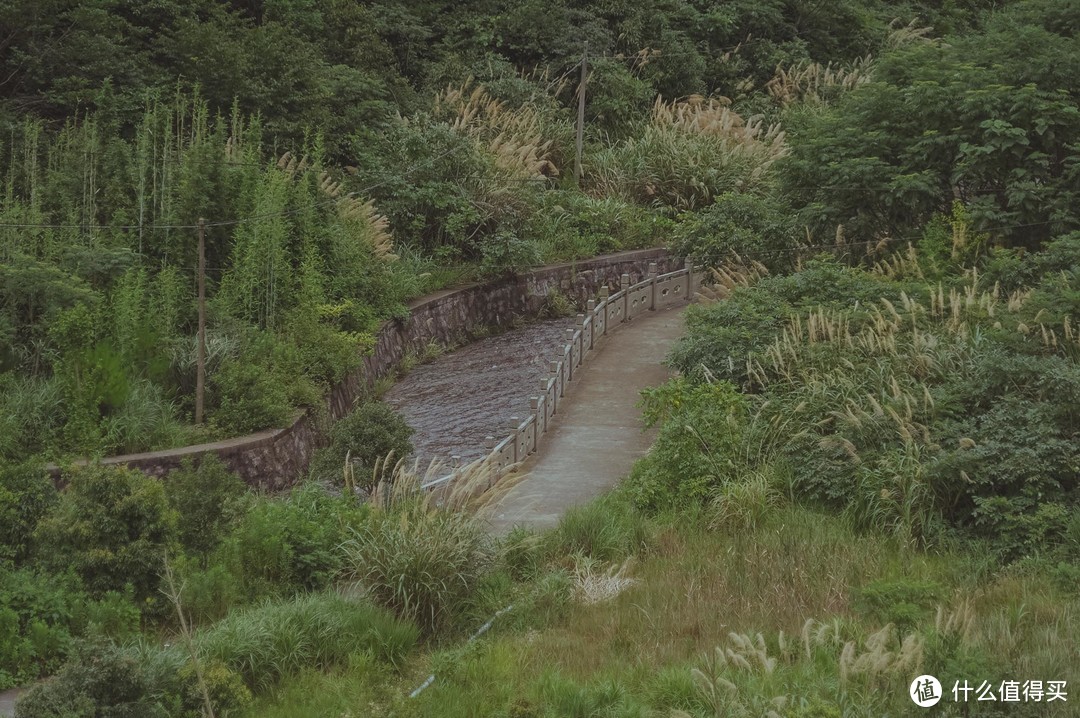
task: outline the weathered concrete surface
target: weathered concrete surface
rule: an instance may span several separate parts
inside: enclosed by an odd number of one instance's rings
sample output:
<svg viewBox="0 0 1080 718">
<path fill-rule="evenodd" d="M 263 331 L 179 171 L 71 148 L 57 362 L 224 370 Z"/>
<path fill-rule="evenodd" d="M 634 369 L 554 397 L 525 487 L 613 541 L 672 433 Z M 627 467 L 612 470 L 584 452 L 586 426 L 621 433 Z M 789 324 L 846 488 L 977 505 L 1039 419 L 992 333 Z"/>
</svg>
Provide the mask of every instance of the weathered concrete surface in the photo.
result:
<svg viewBox="0 0 1080 718">
<path fill-rule="evenodd" d="M 553 527 L 568 508 L 585 503 L 613 487 L 629 472 L 635 461 L 647 452 L 655 436 L 654 431 L 645 431 L 637 403 L 641 389 L 663 383 L 672 373 L 662 363 L 672 344 L 683 332 L 682 307 L 639 316 L 608 337 L 596 356 L 583 366 L 575 380 L 538 452 L 527 459 L 517 471 L 503 478 L 502 482 L 513 485 L 487 516 L 494 532 L 502 533 L 517 525 L 540 529 Z"/>
<path fill-rule="evenodd" d="M 386 392 L 381 399 L 396 410 L 415 431 L 412 440 L 415 455 L 423 466 L 432 459 L 446 460 L 455 454 L 465 463 L 486 455 L 485 437 L 489 435 L 501 437 L 508 432 L 511 417 L 523 414 L 528 409 L 530 396 L 536 395 L 539 381 L 550 375 L 549 362 L 563 346 L 565 330 L 572 325 L 570 316 L 534 323 L 474 342 L 413 369 Z"/>
<path fill-rule="evenodd" d="M 25 689 L 13 689 L 0 692 L 0 717 L 6 718 L 10 716 L 14 716 L 15 706 L 16 701 L 25 691 Z"/>
</svg>

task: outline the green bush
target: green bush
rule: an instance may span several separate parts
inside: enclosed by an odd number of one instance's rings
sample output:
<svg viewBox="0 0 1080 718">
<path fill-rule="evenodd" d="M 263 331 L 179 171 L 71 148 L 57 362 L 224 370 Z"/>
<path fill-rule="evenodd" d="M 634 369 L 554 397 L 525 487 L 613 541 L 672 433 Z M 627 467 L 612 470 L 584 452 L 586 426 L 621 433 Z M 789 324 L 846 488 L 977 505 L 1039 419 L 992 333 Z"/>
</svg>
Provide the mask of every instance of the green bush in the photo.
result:
<svg viewBox="0 0 1080 718">
<path fill-rule="evenodd" d="M 691 216 L 679 225 L 672 240 L 672 249 L 675 253 L 691 257 L 698 264 L 709 266 L 721 266 L 736 254 L 746 261 L 758 261 L 774 272 L 788 270 L 794 266 L 797 255 L 795 250 L 801 238 L 801 229 L 795 220 L 791 209 L 775 196 L 728 192 L 717 197 L 712 205 Z"/>
<path fill-rule="evenodd" d="M 60 571 L 71 568 L 81 577 L 91 595 L 101 596 L 110 591 L 121 591 L 130 583 L 137 601 L 146 603 L 148 608 L 160 602 L 158 594 L 159 577 L 165 552 L 175 546 L 176 518 L 167 501 L 162 483 L 135 470 L 94 464 L 67 471 L 64 476 L 69 482 L 56 506 L 39 522 L 35 535 L 36 553 L 46 565 Z"/>
<path fill-rule="evenodd" d="M 267 596 L 290 595 L 299 591 L 320 590 L 328 586 L 341 568 L 342 558 L 338 546 L 347 536 L 348 529 L 364 523 L 368 509 L 349 497 L 334 497 L 317 484 L 307 483 L 297 487 L 286 497 L 253 497 L 243 506 L 239 516 L 217 547 L 201 562 L 181 562 L 179 569 L 185 585 L 183 593 L 184 604 L 198 621 L 214 620 L 224 615 L 231 606 Z"/>
<path fill-rule="evenodd" d="M 320 478 L 329 478 L 339 482 L 347 454 L 354 467 L 354 474 L 361 485 L 370 488 L 375 465 L 392 452 L 396 460 L 408 457 L 413 449 L 410 438 L 414 430 L 407 425 L 402 417 L 386 404 L 378 401 L 368 401 L 361 404 L 353 411 L 335 424 L 330 431 L 330 445 L 318 451 L 312 462 L 313 473 Z"/>
<path fill-rule="evenodd" d="M 253 696 L 240 674 L 219 660 L 213 660 L 201 666 L 201 679 L 215 714 L 223 717 L 240 714 L 253 700 Z M 205 714 L 205 696 L 193 663 L 189 661 L 178 672 L 179 685 L 178 691 L 185 718 L 202 718 Z"/>
<path fill-rule="evenodd" d="M 901 631 L 916 630 L 924 626 L 929 614 L 944 598 L 944 588 L 938 584 L 930 581 L 901 578 L 897 580 L 878 580 L 865 585 L 855 591 L 855 607 L 880 623 L 894 623 Z"/>
<path fill-rule="evenodd" d="M 118 643 L 123 643 L 138 636 L 141 626 L 141 614 L 130 590 L 124 592 L 110 591 L 97 600 L 86 600 L 79 608 L 76 618 L 80 634 L 98 638 L 108 639 Z"/>
<path fill-rule="evenodd" d="M 417 628 L 372 605 L 334 593 L 323 593 L 265 602 L 260 605 L 233 611 L 223 620 L 198 633 L 195 640 L 199 656 L 212 662 L 219 662 L 239 674 L 251 689 L 258 692 L 269 688 L 282 678 L 310 668 L 329 669 L 346 665 L 351 655 L 367 651 L 392 664 L 399 663 L 413 647 L 418 637 Z"/>
<path fill-rule="evenodd" d="M 1075 278 L 1067 269 L 1047 274 L 1025 295 L 1028 300 L 1007 302 L 971 274 L 950 279 L 945 269 L 940 287 L 913 279 L 902 282 L 830 262 L 815 261 L 791 276 L 765 278 L 711 306 L 689 312 L 687 337 L 673 351 L 673 362 L 685 377 L 651 393 L 649 400 L 668 411 L 653 450 L 635 469 L 628 486 L 642 506 L 680 505 L 721 485 L 721 502 L 760 505 L 743 479 L 762 464 L 778 458 L 787 469 L 777 488 L 789 497 L 843 511 L 858 529 L 888 532 L 906 545 L 943 541 L 951 533 L 986 542 L 998 560 L 1011 561 L 1028 557 L 1070 562 L 1070 525 L 1077 508 L 1079 451 L 1073 439 L 1079 426 L 1080 379 L 1070 318 L 1076 295 Z M 739 384 L 744 408 L 724 418 L 735 406 L 723 397 L 707 398 L 720 379 Z M 1056 247 L 1052 267 L 1068 262 L 1073 253 L 1066 238 Z M 919 277 L 922 260 L 918 254 L 908 258 L 909 276 Z M 1039 275 L 1034 261 L 1021 274 Z"/>
<path fill-rule="evenodd" d="M 389 510 L 378 511 L 365 525 L 352 531 L 352 537 L 342 545 L 345 556 L 344 573 L 359 583 L 377 603 L 390 609 L 403 618 L 415 621 L 429 634 L 447 628 L 462 610 L 487 569 L 491 559 L 486 532 L 474 518 L 461 512 L 440 510 L 426 506 L 418 499 L 411 499 Z"/>
<path fill-rule="evenodd" d="M 646 424 L 660 426 L 659 434 L 651 452 L 634 467 L 628 483 L 628 490 L 636 506 L 648 510 L 699 505 L 707 499 L 713 488 L 732 478 L 743 465 L 738 462 L 739 449 L 748 408 L 746 400 L 727 382 L 695 384 L 681 376 L 663 385 L 643 392 Z"/>
<path fill-rule="evenodd" d="M 645 518 L 628 502 L 622 493 L 608 494 L 587 504 L 570 508 L 561 518 L 555 531 L 549 535 L 549 550 L 556 555 L 580 554 L 604 561 L 613 561 L 641 552 L 648 544 L 649 538 Z"/>
<path fill-rule="evenodd" d="M 614 251 L 659 246 L 667 242 L 673 223 L 656 212 L 616 197 L 597 198 L 572 190 L 551 190 L 543 193 L 536 213 L 529 219 L 526 230 L 529 238 L 538 245 L 543 261 L 548 262 L 566 261 Z"/>
<path fill-rule="evenodd" d="M 0 567 L 0 689 L 30 682 L 59 668 L 71 647 L 76 615 L 86 599 L 72 575 L 47 575 L 26 570 L 10 571 Z"/>
<path fill-rule="evenodd" d="M 0 465 L 0 561 L 9 560 L 18 565 L 28 558 L 31 548 L 31 539 L 35 528 L 40 520 L 57 501 L 57 491 L 51 478 L 38 462 L 28 462 L 21 465 Z"/>
<path fill-rule="evenodd" d="M 828 237 L 843 223 L 850 238 L 873 242 L 885 232 L 900 237 L 917 230 L 935 213 L 947 212 L 954 199 L 952 188 L 961 187 L 977 229 L 992 226 L 1007 245 L 1035 248 L 1061 230 L 1074 228 L 1077 217 L 1073 206 L 1075 178 L 1066 164 L 1044 161 L 1065 151 L 1080 139 L 1080 123 L 1077 119 L 1076 36 L 1061 20 L 1057 3 L 1021 3 L 988 15 L 980 31 L 939 43 L 910 43 L 883 53 L 875 62 L 872 80 L 855 88 L 826 110 L 802 113 L 791 134 L 799 138 L 781 164 L 787 190 L 815 237 Z"/>
<path fill-rule="evenodd" d="M 106 643 L 95 643 L 82 646 L 55 677 L 36 686 L 16 704 L 15 718 L 163 718 L 166 714 L 160 705 L 149 697 L 150 688 L 139 661 L 116 646 Z"/>
<path fill-rule="evenodd" d="M 212 406 L 207 415 L 219 433 L 229 436 L 237 436 L 268 428 L 282 428 L 293 416 L 293 403 L 288 401 L 288 385 L 281 374 L 268 364 L 265 357 L 241 356 L 234 361 L 223 363 L 207 380 L 207 393 Z"/>
<path fill-rule="evenodd" d="M 802 270 L 793 274 L 767 277 L 748 287 L 738 288 L 726 300 L 706 306 L 692 306 L 687 313 L 687 331 L 673 348 L 671 361 L 682 373 L 697 378 L 703 376 L 703 368 L 716 378 L 725 379 L 745 390 L 750 388 L 747 375 L 747 359 L 750 354 L 763 351 L 776 340 L 792 316 L 799 311 L 822 308 L 829 310 L 851 310 L 851 320 L 861 322 L 867 315 L 855 309 L 863 306 L 868 310 L 883 299 L 899 305 L 902 291 L 916 297 L 926 292 L 918 284 L 893 281 L 842 265 L 831 259 L 816 259 L 807 263 Z"/>
<path fill-rule="evenodd" d="M 206 555 L 216 546 L 236 517 L 238 509 L 238 499 L 246 492 L 246 486 L 237 475 L 229 471 L 223 462 L 215 454 L 209 453 L 202 457 L 196 467 L 190 460 L 186 460 L 181 469 L 170 473 L 164 481 L 166 496 L 170 505 L 177 515 L 177 531 L 179 540 L 187 552 L 199 555 Z"/>
<path fill-rule="evenodd" d="M 650 106 L 655 97 L 655 91 L 646 81 L 635 75 L 622 61 L 606 58 L 598 58 L 590 61 L 591 68 L 586 126 L 591 132 L 604 133 L 614 139 L 622 139 L 630 135 L 647 121 Z"/>
</svg>

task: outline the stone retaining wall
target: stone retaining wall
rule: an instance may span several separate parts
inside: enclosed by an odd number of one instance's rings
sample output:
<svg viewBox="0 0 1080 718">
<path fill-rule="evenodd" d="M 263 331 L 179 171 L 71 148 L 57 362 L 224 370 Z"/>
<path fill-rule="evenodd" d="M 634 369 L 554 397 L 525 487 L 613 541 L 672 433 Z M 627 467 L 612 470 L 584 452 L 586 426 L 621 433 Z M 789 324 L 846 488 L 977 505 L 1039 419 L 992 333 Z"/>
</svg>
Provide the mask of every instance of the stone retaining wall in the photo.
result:
<svg viewBox="0 0 1080 718">
<path fill-rule="evenodd" d="M 581 304 L 604 288 L 617 289 L 622 281 L 640 282 L 655 263 L 663 272 L 681 266 L 682 260 L 669 257 L 664 249 L 625 252 L 572 263 L 548 266 L 524 275 L 442 291 L 410 302 L 408 319 L 385 322 L 378 334 L 375 347 L 360 369 L 333 388 L 327 398 L 328 414 L 335 420 L 347 414 L 364 391 L 381 378 L 393 373 L 410 354 L 421 354 L 432 344 L 445 347 L 463 342 L 478 333 L 508 329 L 515 320 L 536 316 L 554 290 Z M 178 468 L 186 458 L 196 458 L 212 452 L 250 485 L 267 490 L 279 490 L 292 484 L 308 466 L 312 453 L 325 442 L 313 412 L 302 412 L 285 428 L 267 430 L 239 438 L 167 450 L 105 458 L 101 464 L 130 466 L 153 476 L 163 476 Z M 62 478 L 59 466 L 48 467 L 56 480 Z"/>
</svg>

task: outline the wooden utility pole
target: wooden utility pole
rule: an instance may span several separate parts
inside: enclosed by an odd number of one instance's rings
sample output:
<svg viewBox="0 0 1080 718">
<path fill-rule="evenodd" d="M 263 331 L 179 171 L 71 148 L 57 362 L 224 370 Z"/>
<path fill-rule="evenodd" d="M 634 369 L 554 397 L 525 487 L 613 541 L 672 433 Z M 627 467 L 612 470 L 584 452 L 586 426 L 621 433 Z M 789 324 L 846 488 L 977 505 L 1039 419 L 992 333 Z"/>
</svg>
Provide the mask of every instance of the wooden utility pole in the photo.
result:
<svg viewBox="0 0 1080 718">
<path fill-rule="evenodd" d="M 580 186 L 582 174 L 583 131 L 584 125 L 586 85 L 588 69 L 587 65 L 588 59 L 587 53 L 588 49 L 587 41 L 584 47 L 581 64 L 581 77 L 578 90 L 578 107 L 576 131 L 575 156 L 575 183 Z"/>
<path fill-rule="evenodd" d="M 205 291 L 205 220 L 201 217 L 198 221 L 198 323 L 197 354 L 197 366 L 195 408 L 195 424 L 202 424 L 204 416 L 205 369 L 206 357 L 206 314 Z"/>
</svg>

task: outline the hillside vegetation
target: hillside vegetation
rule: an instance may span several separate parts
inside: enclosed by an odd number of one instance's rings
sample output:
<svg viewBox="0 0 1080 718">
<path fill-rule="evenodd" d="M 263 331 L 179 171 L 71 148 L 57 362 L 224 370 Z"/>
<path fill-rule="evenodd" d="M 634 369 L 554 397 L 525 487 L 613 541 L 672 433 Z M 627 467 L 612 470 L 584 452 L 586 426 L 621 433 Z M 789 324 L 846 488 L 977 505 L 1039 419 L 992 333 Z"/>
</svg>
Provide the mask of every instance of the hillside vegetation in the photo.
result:
<svg viewBox="0 0 1080 718">
<path fill-rule="evenodd" d="M 1080 595 L 1080 276 L 1080 5 L 1069 0 L 621 2 L 167 1 L 136 5 L 58 0 L 0 7 L 0 689 L 48 677 L 17 706 L 19 718 L 246 716 L 883 716 L 921 713 L 906 693 L 915 675 L 936 674 L 946 691 L 938 715 L 1073 715 L 1076 700 L 956 703 L 953 683 L 1062 682 L 1077 686 Z M 641 399 L 658 442 L 615 493 L 568 513 L 554 532 L 491 537 L 458 500 L 439 506 L 415 489 L 423 472 L 383 459 L 410 453 L 408 426 L 371 396 L 326 432 L 326 444 L 289 493 L 257 496 L 212 457 L 160 479 L 97 464 L 63 469 L 62 490 L 43 470 L 46 462 L 168 447 L 283 425 L 361 363 L 382 321 L 402 316 L 408 299 L 441 287 L 620 249 L 664 245 L 714 269 L 670 359 L 679 376 Z M 206 422 L 195 424 L 197 238 L 205 219 L 207 306 Z M 576 92 L 588 46 L 582 181 L 574 182 Z M 507 605 L 481 640 L 465 639 Z"/>
</svg>

